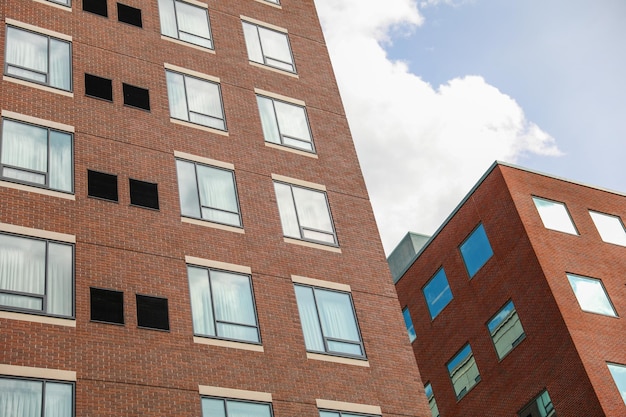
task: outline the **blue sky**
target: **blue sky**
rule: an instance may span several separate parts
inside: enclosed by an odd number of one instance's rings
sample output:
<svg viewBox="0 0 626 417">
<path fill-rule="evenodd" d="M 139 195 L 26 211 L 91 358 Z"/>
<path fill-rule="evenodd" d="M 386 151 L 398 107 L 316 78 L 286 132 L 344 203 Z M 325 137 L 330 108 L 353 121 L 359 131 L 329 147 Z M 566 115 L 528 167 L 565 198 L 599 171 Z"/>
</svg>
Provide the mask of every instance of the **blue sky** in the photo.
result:
<svg viewBox="0 0 626 417">
<path fill-rule="evenodd" d="M 620 0 L 384 0 L 315 0 L 384 246 L 388 254 L 408 230 L 431 235 L 492 163 L 497 159 L 588 184 L 626 192 L 626 116 L 626 1 Z"/>
</svg>

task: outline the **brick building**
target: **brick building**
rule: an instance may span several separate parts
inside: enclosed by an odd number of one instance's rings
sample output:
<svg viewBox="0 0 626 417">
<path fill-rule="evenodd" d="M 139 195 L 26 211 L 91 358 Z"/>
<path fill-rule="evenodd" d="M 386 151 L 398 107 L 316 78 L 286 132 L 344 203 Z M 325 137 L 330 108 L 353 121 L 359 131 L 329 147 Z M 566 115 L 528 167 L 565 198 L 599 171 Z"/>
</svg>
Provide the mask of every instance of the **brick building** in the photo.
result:
<svg viewBox="0 0 626 417">
<path fill-rule="evenodd" d="M 415 354 L 433 415 L 450 416 L 588 417 L 601 416 L 617 417 L 626 415 L 626 325 L 623 321 L 626 310 L 626 235 L 623 222 L 626 217 L 626 196 L 529 171 L 496 162 L 426 244 L 417 249 L 394 278 Z"/>
<path fill-rule="evenodd" d="M 113 416 L 346 417 L 358 415 L 425 416 L 429 413 L 418 371 L 405 336 L 396 295 L 389 274 L 314 5 L 311 0 L 89 0 L 1 0 L 0 5 L 1 108 L 0 181 L 0 416 Z"/>
</svg>

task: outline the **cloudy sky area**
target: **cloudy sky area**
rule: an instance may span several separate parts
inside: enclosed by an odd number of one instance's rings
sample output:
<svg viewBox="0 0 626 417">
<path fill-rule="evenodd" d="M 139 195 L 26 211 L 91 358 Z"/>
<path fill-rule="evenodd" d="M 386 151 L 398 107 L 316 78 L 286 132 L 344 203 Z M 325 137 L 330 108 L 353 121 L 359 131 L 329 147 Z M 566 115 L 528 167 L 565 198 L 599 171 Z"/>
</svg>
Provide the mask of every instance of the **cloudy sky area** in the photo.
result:
<svg viewBox="0 0 626 417">
<path fill-rule="evenodd" d="M 326 38 L 386 252 L 390 252 L 408 230 L 431 235 L 496 159 L 585 183 L 626 193 L 626 24 L 626 1 L 620 0 L 536 0 L 512 1 L 490 0 L 315 0 Z"/>
</svg>

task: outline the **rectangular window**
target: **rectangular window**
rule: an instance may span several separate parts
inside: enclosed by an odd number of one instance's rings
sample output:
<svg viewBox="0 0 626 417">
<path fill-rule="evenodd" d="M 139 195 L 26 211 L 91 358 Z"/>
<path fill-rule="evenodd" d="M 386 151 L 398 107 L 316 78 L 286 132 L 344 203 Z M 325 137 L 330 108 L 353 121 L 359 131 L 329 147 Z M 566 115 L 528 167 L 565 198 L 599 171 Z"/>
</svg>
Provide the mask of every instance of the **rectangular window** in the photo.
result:
<svg viewBox="0 0 626 417">
<path fill-rule="evenodd" d="M 490 334 L 499 358 L 501 359 L 525 338 L 525 334 L 517 312 L 512 301 L 509 301 L 487 324 Z"/>
<path fill-rule="evenodd" d="M 348 357 L 365 358 L 365 353 L 350 293 L 341 292 L 334 290 L 296 284 L 294 287 L 307 351 Z"/>
<path fill-rule="evenodd" d="M 518 415 L 520 417 L 556 417 L 556 413 L 548 392 L 545 389 L 538 397 L 534 399 L 519 412 Z"/>
<path fill-rule="evenodd" d="M 116 175 L 104 173 L 96 171 L 88 170 L 88 196 L 102 199 L 117 202 L 118 200 L 118 190 L 117 177 Z"/>
<path fill-rule="evenodd" d="M 459 247 L 460 251 L 470 278 L 472 278 L 476 273 L 493 255 L 493 251 L 483 226 L 482 222 Z"/>
<path fill-rule="evenodd" d="M 429 383 L 424 386 L 426 396 L 428 401 L 431 412 L 431 416 L 434 417 L 438 417 L 440 416 L 437 404 L 434 395 L 431 384 Z"/>
<path fill-rule="evenodd" d="M 12 378 L 0 376 L 0 416 L 31 417 L 72 417 L 74 413 L 74 383 L 47 380 Z"/>
<path fill-rule="evenodd" d="M 72 90 L 71 42 L 7 25 L 6 38 L 6 54 L 4 74 L 67 91 Z"/>
<path fill-rule="evenodd" d="M 380 417 L 374 415 L 368 414 L 364 414 L 349 412 L 340 411 L 326 410 L 319 410 L 319 417 Z"/>
<path fill-rule="evenodd" d="M 133 179 L 129 179 L 130 201 L 131 205 L 158 210 L 159 209 L 158 188 L 158 184 Z"/>
<path fill-rule="evenodd" d="M 142 16 L 141 9 L 135 8 L 121 3 L 117 3 L 118 21 L 132 25 L 137 27 L 142 28 Z"/>
<path fill-rule="evenodd" d="M 572 274 L 566 274 L 572 288 L 582 310 L 609 316 L 617 317 L 615 310 L 606 292 L 601 280 Z"/>
<path fill-rule="evenodd" d="M 54 316 L 73 317 L 73 285 L 74 252 L 73 245 L 54 241 L 7 234 L 0 234 L 0 308 L 28 312 L 35 312 Z"/>
<path fill-rule="evenodd" d="M 457 398 L 460 399 L 480 381 L 480 376 L 470 345 L 467 344 L 448 362 L 447 367 Z"/>
<path fill-rule="evenodd" d="M 123 94 L 124 104 L 128 106 L 149 111 L 150 109 L 149 90 L 144 88 L 139 87 L 124 83 L 123 84 Z"/>
<path fill-rule="evenodd" d="M 115 324 L 124 324 L 124 305 L 123 292 L 111 290 L 95 288 L 91 287 L 90 290 L 90 306 L 91 320 L 99 322 Z"/>
<path fill-rule="evenodd" d="M 71 5 L 71 1 L 69 0 L 47 0 L 51 2 L 51 3 L 55 3 L 70 7 Z"/>
<path fill-rule="evenodd" d="M 169 330 L 169 321 L 168 302 L 167 298 L 156 297 L 136 294 L 137 318 L 137 323 L 139 327 L 150 329 L 165 330 Z"/>
<path fill-rule="evenodd" d="M 258 63 L 290 72 L 295 73 L 296 71 L 289 41 L 287 33 L 279 31 L 245 21 L 242 21 L 243 29 L 249 60 Z"/>
<path fill-rule="evenodd" d="M 593 211 L 589 211 L 591 217 L 601 237 L 604 242 L 611 243 L 623 246 L 626 246 L 626 231 L 620 217 Z"/>
<path fill-rule="evenodd" d="M 105 17 L 108 17 L 107 0 L 83 0 L 83 10 L 92 13 Z"/>
<path fill-rule="evenodd" d="M 445 272 L 443 267 L 438 270 L 438 271 L 428 282 L 424 287 L 422 291 L 426 300 L 431 317 L 433 319 L 449 304 L 453 297 Z"/>
<path fill-rule="evenodd" d="M 578 233 L 575 227 L 568 211 L 564 203 L 549 200 L 537 197 L 533 197 L 534 203 L 538 211 L 543 223 L 546 228 L 571 234 L 577 235 Z"/>
<path fill-rule="evenodd" d="M 182 216 L 196 218 L 209 221 L 238 227 L 242 225 L 234 173 L 229 170 L 185 160 L 176 160 L 181 210 Z"/>
<path fill-rule="evenodd" d="M 307 114 L 304 107 L 264 96 L 257 95 L 257 99 L 263 130 L 265 141 L 306 151 L 311 152 L 315 151 L 309 126 Z"/>
<path fill-rule="evenodd" d="M 211 397 L 202 397 L 202 417 L 271 417 L 273 416 L 271 403 L 265 403 L 241 400 Z"/>
<path fill-rule="evenodd" d="M 260 344 L 260 337 L 252 284 L 250 276 L 227 271 L 188 265 L 187 269 L 190 289 L 194 334 L 201 336 Z"/>
<path fill-rule="evenodd" d="M 113 101 L 112 80 L 97 76 L 85 73 L 85 94 L 90 97 L 100 98 L 109 101 Z"/>
<path fill-rule="evenodd" d="M 166 71 L 167 86 L 170 112 L 171 118 L 182 120 L 220 130 L 226 131 L 226 126 L 220 86 L 218 83 L 171 71 Z"/>
<path fill-rule="evenodd" d="M 207 48 L 213 49 L 213 44 L 211 34 L 210 23 L 207 9 L 183 1 L 175 0 L 159 0 L 159 11 L 162 35 Z"/>
<path fill-rule="evenodd" d="M 408 334 L 411 343 L 416 339 L 416 335 L 412 321 L 408 307 L 405 307 L 402 311 L 405 324 Z"/>
<path fill-rule="evenodd" d="M 615 383 L 620 394 L 626 406 L 626 365 L 617 364 L 613 363 L 607 363 L 607 365 Z"/>
<path fill-rule="evenodd" d="M 7 180 L 69 193 L 73 192 L 73 138 L 72 134 L 46 127 L 29 124 L 9 119 L 2 119 L 2 133 L 0 145 L 0 158 L 1 178 Z"/>
<path fill-rule="evenodd" d="M 327 199 L 325 192 L 280 182 L 274 182 L 278 205 L 284 236 L 292 238 L 337 246 L 337 239 Z"/>
</svg>

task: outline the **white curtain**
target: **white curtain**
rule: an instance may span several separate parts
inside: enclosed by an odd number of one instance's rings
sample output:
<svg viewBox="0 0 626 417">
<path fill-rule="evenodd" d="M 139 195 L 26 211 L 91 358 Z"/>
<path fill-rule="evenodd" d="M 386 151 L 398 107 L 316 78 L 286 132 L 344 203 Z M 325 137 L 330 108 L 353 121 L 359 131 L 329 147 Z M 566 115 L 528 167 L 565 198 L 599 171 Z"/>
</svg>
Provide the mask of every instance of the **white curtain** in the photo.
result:
<svg viewBox="0 0 626 417">
<path fill-rule="evenodd" d="M 72 136 L 66 133 L 54 131 L 50 131 L 49 145 L 50 149 L 50 155 L 49 184 L 51 188 L 58 190 L 71 192 L 72 188 L 72 173 L 73 169 L 72 152 Z"/>
<path fill-rule="evenodd" d="M 180 74 L 167 71 L 166 74 L 168 97 L 171 117 L 182 120 L 189 120 L 183 76 Z"/>
<path fill-rule="evenodd" d="M 194 163 L 178 160 L 176 162 L 180 203 L 181 207 L 181 211 L 184 216 L 189 216 L 199 218 L 201 217 L 199 200 L 197 186 L 197 182 Z"/>
<path fill-rule="evenodd" d="M 267 64 L 289 71 L 294 71 L 292 58 L 287 35 L 283 33 L 261 27 L 258 27 L 259 36 L 264 56 Z"/>
<path fill-rule="evenodd" d="M 264 64 L 263 53 L 258 33 L 257 26 L 246 22 L 242 22 L 247 51 L 248 52 L 249 60 L 259 63 Z"/>
<path fill-rule="evenodd" d="M 211 37 L 207 10 L 184 2 L 175 1 L 175 4 L 177 20 L 178 20 L 179 35 L 180 39 L 208 48 L 212 47 Z"/>
<path fill-rule="evenodd" d="M 291 190 L 291 186 L 280 183 L 274 183 L 280 217 L 284 235 L 290 237 L 300 239 L 302 238 L 295 207 L 293 197 Z"/>
<path fill-rule="evenodd" d="M 71 90 L 71 60 L 70 43 L 53 39 L 50 39 L 50 51 L 49 85 L 66 90 Z"/>
<path fill-rule="evenodd" d="M 303 237 L 330 243 L 335 243 L 332 224 L 325 193 L 296 187 L 292 187 L 296 207 L 299 221 L 301 227 L 316 230 L 303 230 Z"/>
<path fill-rule="evenodd" d="M 363 355 L 360 345 L 360 339 L 351 300 L 349 295 L 345 293 L 315 289 L 315 294 L 323 333 L 325 337 L 330 338 L 341 339 L 355 343 L 350 343 L 328 340 L 327 342 L 329 350 L 339 352 L 356 355 Z"/>
<path fill-rule="evenodd" d="M 7 164 L 13 166 L 43 173 L 47 173 L 47 129 L 37 127 L 9 120 L 4 120 L 3 124 L 2 139 L 2 164 Z M 28 177 L 32 177 L 36 182 L 43 183 L 44 179 L 42 175 L 32 174 Z M 37 177 L 41 178 L 37 181 Z"/>
<path fill-rule="evenodd" d="M 72 417 L 72 385 L 69 384 L 46 382 L 45 391 L 45 410 L 44 417 Z"/>
<path fill-rule="evenodd" d="M 166 36 L 174 38 L 178 38 L 178 33 L 177 28 L 176 17 L 173 0 L 158 0 L 159 8 L 159 13 L 161 28 L 161 33 Z"/>
<path fill-rule="evenodd" d="M 220 336 L 240 340 L 245 340 L 254 342 L 258 342 L 258 332 L 256 328 L 256 317 L 249 278 L 245 276 L 218 271 L 210 271 L 211 287 L 214 301 L 216 318 L 218 322 L 218 334 Z M 219 323 L 221 321 L 229 322 L 234 324 Z"/>
<path fill-rule="evenodd" d="M 5 416 L 10 417 L 14 416 L 25 417 L 41 417 L 42 399 L 42 389 L 43 383 L 39 381 L 31 381 L 0 378 L 0 416 Z"/>
<path fill-rule="evenodd" d="M 72 246 L 63 244 L 49 243 L 48 248 L 48 261 L 47 296 L 47 313 L 52 314 L 70 316 L 72 315 L 72 292 L 73 252 Z"/>
<path fill-rule="evenodd" d="M 228 417 L 271 417 L 270 407 L 268 404 L 250 403 L 246 402 L 234 401 L 229 400 L 227 403 L 228 413 Z"/>
<path fill-rule="evenodd" d="M 197 164 L 198 185 L 202 210 L 202 218 L 223 223 L 240 226 L 240 221 L 235 190 L 234 178 L 232 172 Z"/>
<path fill-rule="evenodd" d="M 221 96 L 219 88 L 217 84 L 192 77 L 185 76 L 185 83 L 186 93 L 190 114 L 190 121 L 219 129 L 225 129 L 224 118 L 222 109 Z"/>
<path fill-rule="evenodd" d="M 295 290 L 299 313 L 306 347 L 310 351 L 324 352 L 325 350 L 320 324 L 318 318 L 312 288 L 295 285 Z"/>
<path fill-rule="evenodd" d="M 6 235 L 0 235 L 0 290 L 16 291 L 36 295 L 44 295 L 45 269 L 45 242 Z M 10 306 L 41 310 L 43 307 L 40 299 L 20 296 L 4 295 L 1 301 L 8 302 Z"/>
<path fill-rule="evenodd" d="M 311 142 L 310 134 L 305 111 L 302 107 L 285 103 L 279 101 L 275 101 L 276 111 L 281 133 L 284 135 L 299 139 L 302 141 Z M 291 141 L 287 143 L 293 146 L 304 147 L 307 149 L 306 145 L 299 141 Z"/>
<path fill-rule="evenodd" d="M 6 61 L 9 66 L 8 73 L 43 83 L 47 81 L 46 76 L 48 69 L 48 41 L 47 37 L 30 32 L 10 27 L 7 30 L 7 42 Z M 19 69 L 11 66 L 25 68 L 28 70 Z"/>
<path fill-rule="evenodd" d="M 261 96 L 257 96 L 257 100 L 263 131 L 265 141 L 273 143 L 280 144 L 281 142 L 277 121 L 273 104 L 273 100 Z"/>
<path fill-rule="evenodd" d="M 189 266 L 188 269 L 188 276 L 190 288 L 192 313 L 194 333 L 202 335 L 212 336 L 216 336 L 210 290 L 209 281 L 208 270 Z"/>
</svg>

